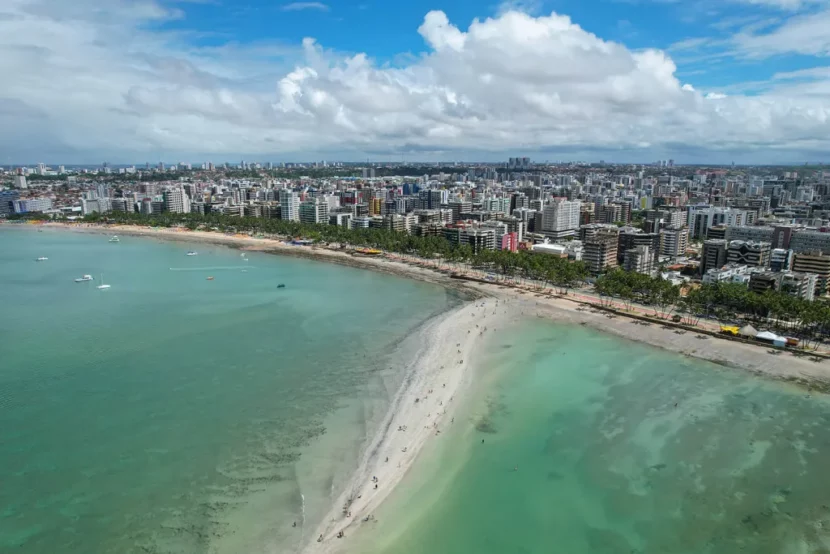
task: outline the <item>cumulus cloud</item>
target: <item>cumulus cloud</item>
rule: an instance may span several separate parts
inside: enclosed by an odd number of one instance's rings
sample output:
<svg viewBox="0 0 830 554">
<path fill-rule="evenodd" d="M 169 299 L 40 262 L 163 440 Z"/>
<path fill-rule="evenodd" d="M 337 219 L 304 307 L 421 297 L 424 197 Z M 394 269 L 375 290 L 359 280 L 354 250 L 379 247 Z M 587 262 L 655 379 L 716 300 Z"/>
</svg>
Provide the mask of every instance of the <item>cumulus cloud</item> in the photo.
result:
<svg viewBox="0 0 830 554">
<path fill-rule="evenodd" d="M 769 160 L 768 150 L 796 154 L 826 150 L 830 142 L 830 102 L 820 93 L 827 82 L 786 82 L 761 96 L 721 95 L 679 82 L 674 61 L 660 49 L 632 50 L 588 32 L 565 16 L 554 13 L 537 17 L 514 10 L 460 28 L 441 11 L 428 12 L 417 30 L 428 48 L 424 54 L 396 66 L 380 65 L 364 54 L 341 55 L 308 38 L 295 50 L 274 44 L 230 45 L 205 50 L 190 46 L 189 36 L 153 29 L 149 24 L 183 16 L 150 0 L 111 2 L 80 0 L 87 9 L 66 7 L 60 17 L 46 8 L 66 5 L 58 0 L 6 0 L 0 8 L 0 72 L 9 77 L 0 88 L 0 128 L 21 131 L 0 134 L 0 149 L 22 161 L 48 159 L 47 154 L 76 159 L 138 160 L 165 157 L 246 155 L 311 159 L 321 156 L 360 159 L 367 153 L 380 156 L 457 157 L 462 153 L 498 160 L 508 151 L 560 153 L 623 152 L 628 159 L 652 159 L 654 152 L 698 151 L 701 156 L 731 152 L 760 152 L 757 159 Z"/>
</svg>

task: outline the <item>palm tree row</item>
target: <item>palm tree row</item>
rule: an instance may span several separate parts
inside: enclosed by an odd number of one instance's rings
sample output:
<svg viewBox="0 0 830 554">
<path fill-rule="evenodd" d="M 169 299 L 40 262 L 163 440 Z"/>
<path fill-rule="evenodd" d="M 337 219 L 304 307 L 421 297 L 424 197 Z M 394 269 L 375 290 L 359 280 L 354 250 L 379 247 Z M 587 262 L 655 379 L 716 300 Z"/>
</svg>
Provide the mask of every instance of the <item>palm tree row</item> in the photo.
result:
<svg viewBox="0 0 830 554">
<path fill-rule="evenodd" d="M 665 318 L 675 312 L 674 320 L 696 326 L 702 318 L 714 318 L 719 321 L 741 324 L 750 323 L 799 337 L 806 342 L 817 344 L 830 334 L 830 306 L 823 302 L 806 300 L 780 291 L 768 290 L 761 294 L 751 291 L 744 285 L 736 283 L 724 283 L 706 284 L 692 288 L 682 297 L 680 293 L 680 288 L 661 278 L 624 271 L 617 269 L 598 278 L 595 287 L 603 304 L 610 304 L 612 299 L 620 299 L 628 308 L 633 302 L 654 307 L 655 312 Z"/>
<path fill-rule="evenodd" d="M 208 214 L 161 213 L 149 216 L 133 213 L 113 212 L 105 215 L 94 214 L 84 219 L 90 222 L 124 223 L 162 227 L 183 226 L 190 229 L 286 238 L 300 238 L 331 245 L 372 248 L 399 255 L 407 262 L 424 264 L 439 270 L 470 271 L 485 279 L 524 284 L 541 289 L 552 286 L 563 292 L 583 284 L 588 274 L 585 264 L 553 256 L 533 254 L 527 251 L 480 250 L 476 252 L 468 245 L 454 245 L 442 236 L 417 236 L 385 229 L 352 229 L 340 226 L 309 224 L 287 220 Z M 608 303 L 613 299 L 621 300 L 628 308 L 634 302 L 653 307 L 656 316 L 667 318 L 673 314 L 675 319 L 695 326 L 702 317 L 715 317 L 721 321 L 750 322 L 799 336 L 808 341 L 819 341 L 830 332 L 830 308 L 826 303 L 803 300 L 782 292 L 768 291 L 763 294 L 752 293 L 744 285 L 719 283 L 692 288 L 682 297 L 680 288 L 661 278 L 617 269 L 600 276 L 594 284 L 601 303 Z"/>
</svg>

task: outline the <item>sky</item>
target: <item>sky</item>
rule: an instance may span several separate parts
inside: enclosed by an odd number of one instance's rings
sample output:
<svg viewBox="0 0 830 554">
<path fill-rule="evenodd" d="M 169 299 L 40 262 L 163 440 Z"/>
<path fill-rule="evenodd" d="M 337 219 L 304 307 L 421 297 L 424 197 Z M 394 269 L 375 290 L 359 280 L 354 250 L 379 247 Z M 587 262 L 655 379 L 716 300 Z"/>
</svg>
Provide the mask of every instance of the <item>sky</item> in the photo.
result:
<svg viewBox="0 0 830 554">
<path fill-rule="evenodd" d="M 0 165 L 231 161 L 502 161 L 511 156 L 527 156 L 536 161 L 598 161 L 643 163 L 672 158 L 677 163 L 785 163 L 830 162 L 830 0 L 508 0 L 315 1 L 237 0 L 1 0 L 0 5 Z"/>
</svg>

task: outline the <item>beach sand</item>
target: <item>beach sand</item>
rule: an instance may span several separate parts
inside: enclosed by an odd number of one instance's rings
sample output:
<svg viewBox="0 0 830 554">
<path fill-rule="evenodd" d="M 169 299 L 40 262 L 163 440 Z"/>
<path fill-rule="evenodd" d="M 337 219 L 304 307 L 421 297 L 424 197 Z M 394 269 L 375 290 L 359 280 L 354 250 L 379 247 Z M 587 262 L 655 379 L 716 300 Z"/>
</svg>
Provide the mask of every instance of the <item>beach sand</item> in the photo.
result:
<svg viewBox="0 0 830 554">
<path fill-rule="evenodd" d="M 304 552 L 313 553 L 328 553 L 346 547 L 352 528 L 372 520 L 367 518 L 391 492 L 411 467 L 427 441 L 443 439 L 441 433 L 454 423 L 455 410 L 473 376 L 469 361 L 477 344 L 493 334 L 493 329 L 505 321 L 504 315 L 492 315 L 501 306 L 498 300 L 490 298 L 467 303 L 434 320 L 424 329 L 420 338 L 423 344 L 400 389 L 391 403 L 390 411 L 366 449 L 358 469 L 317 530 L 309 535 L 311 540 Z M 337 535 L 341 530 L 346 536 L 338 541 Z M 323 537 L 322 542 L 316 542 L 319 536 Z"/>
</svg>

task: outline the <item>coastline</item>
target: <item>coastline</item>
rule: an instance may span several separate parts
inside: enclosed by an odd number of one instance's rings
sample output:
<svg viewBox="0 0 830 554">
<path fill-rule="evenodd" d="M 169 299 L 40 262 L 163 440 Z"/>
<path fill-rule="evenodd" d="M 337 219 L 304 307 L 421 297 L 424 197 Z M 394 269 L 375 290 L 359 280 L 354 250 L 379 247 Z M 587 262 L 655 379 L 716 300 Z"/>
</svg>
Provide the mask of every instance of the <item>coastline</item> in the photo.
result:
<svg viewBox="0 0 830 554">
<path fill-rule="evenodd" d="M 355 257 L 346 252 L 322 248 L 290 245 L 277 240 L 242 236 L 231 236 L 218 233 L 118 225 L 112 226 L 47 223 L 44 227 L 102 234 L 120 234 L 190 242 L 199 242 L 224 245 L 247 250 L 286 255 L 336 263 L 439 284 L 474 298 L 492 297 L 500 299 L 517 308 L 527 316 L 542 317 L 558 322 L 587 325 L 601 332 L 610 333 L 683 355 L 746 371 L 764 377 L 830 391 L 830 363 L 822 364 L 788 354 L 772 355 L 766 346 L 734 342 L 714 337 L 703 339 L 692 333 L 678 333 L 673 329 L 655 325 L 635 325 L 634 320 L 623 316 L 611 318 L 606 314 L 578 310 L 582 305 L 566 298 L 535 297 L 533 293 L 513 287 L 453 279 L 443 273 L 416 265 L 382 257 Z"/>
</svg>

